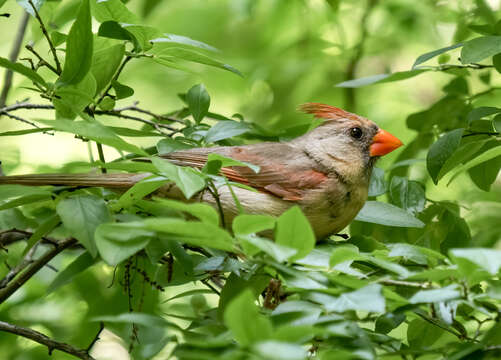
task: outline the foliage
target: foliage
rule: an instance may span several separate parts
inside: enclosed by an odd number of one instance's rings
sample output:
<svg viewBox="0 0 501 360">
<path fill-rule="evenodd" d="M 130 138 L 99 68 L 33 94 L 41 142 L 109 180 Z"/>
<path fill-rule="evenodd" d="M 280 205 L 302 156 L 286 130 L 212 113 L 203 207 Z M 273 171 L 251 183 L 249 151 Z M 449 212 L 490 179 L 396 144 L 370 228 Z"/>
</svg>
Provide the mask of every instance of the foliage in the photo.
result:
<svg viewBox="0 0 501 360">
<path fill-rule="evenodd" d="M 220 38 L 225 54 L 205 42 L 181 34 L 163 33 L 164 26 L 151 26 L 151 17 L 168 5 L 149 0 L 128 3 L 118 0 L 16 1 L 31 17 L 34 45 L 27 44 L 31 61 L 0 58 L 0 66 L 15 73 L 30 96 L 43 99 L 43 104 L 22 101 L 0 108 L 0 116 L 22 123 L 23 128 L 1 132 L 0 136 L 15 137 L 20 148 L 26 135 L 39 132 L 46 143 L 53 141 L 49 135 L 72 134 L 76 146 L 89 145 L 89 161 L 73 161 L 60 166 L 59 172 L 97 171 L 150 173 L 124 193 L 98 188 L 0 186 L 0 258 L 5 265 L 0 270 L 0 330 L 28 337 L 20 331 L 8 331 L 4 321 L 39 331 L 69 346 L 64 349 L 30 333 L 33 339 L 54 351 L 52 358 L 103 358 L 97 339 L 104 328 L 116 334 L 133 359 L 401 359 L 495 359 L 501 356 L 500 208 L 498 175 L 501 168 L 501 108 L 497 108 L 501 67 L 500 15 L 482 0 L 445 5 L 440 2 L 356 1 L 228 1 L 225 11 L 237 14 L 220 22 L 239 28 L 242 38 L 250 36 L 243 24 L 255 15 L 260 38 L 243 51 L 242 71 L 224 61 L 234 43 Z M 276 217 L 241 213 L 230 225 L 210 205 L 155 198 L 155 190 L 173 181 L 189 200 L 203 189 L 214 192 L 223 187 L 241 186 L 218 175 L 222 166 L 254 166 L 213 154 L 201 170 L 178 166 L 154 156 L 197 146 L 235 145 L 256 141 L 291 139 L 316 125 L 296 115 L 273 116 L 301 94 L 303 101 L 342 94 L 349 110 L 359 110 L 361 95 L 378 92 L 364 87 L 368 85 L 397 92 L 401 80 L 415 81 L 427 75 L 431 82 L 447 78 L 440 95 L 419 111 L 406 108 L 409 141 L 399 154 L 373 171 L 368 202 L 348 229 L 348 239 L 334 235 L 316 243 L 310 224 L 297 206 Z M 158 63 L 174 82 L 184 72 L 210 72 L 224 89 L 244 73 L 254 81 L 251 99 L 237 94 L 243 115 L 224 107 L 224 95 L 216 96 L 200 81 L 182 77 L 183 93 L 177 94 L 167 81 L 155 90 L 156 78 L 147 95 L 156 98 L 156 90 L 178 97 L 178 105 L 158 114 L 137 105 L 118 107 L 143 92 L 146 85 L 122 80 L 135 68 L 141 77 Z M 326 41 L 313 28 L 277 37 L 270 28 L 289 27 L 294 11 L 313 13 L 322 25 L 342 24 L 345 9 L 361 14 L 359 42 L 350 47 L 347 39 L 336 45 L 347 60 L 341 67 L 354 70 L 335 73 L 323 58 Z M 432 32 L 426 16 L 455 25 L 452 43 L 429 47 L 405 70 L 354 78 L 354 72 L 363 59 L 379 54 L 395 56 L 394 49 L 420 35 L 428 40 Z M 11 359 L 46 359 L 48 349 L 1 334 L 0 351 Z M 377 17 L 391 31 L 407 33 L 411 39 L 371 34 L 368 18 Z M 325 89 L 313 87 L 307 77 L 331 79 Z M 311 63 L 301 57 L 312 52 L 318 74 L 304 73 Z M 443 190 L 458 183 L 471 189 L 473 195 Z M 6 173 L 21 163 L 6 156 Z M 121 156 L 112 161 L 105 148 L 115 149 Z M 33 110 L 50 110 L 50 115 L 24 115 Z M 213 5 L 204 4 L 206 13 L 216 16 Z M 151 162 L 130 161 L 136 157 L 150 158 Z M 97 145 L 99 160 L 94 159 L 93 145 Z M 199 34 L 213 29 L 204 27 Z"/>
</svg>

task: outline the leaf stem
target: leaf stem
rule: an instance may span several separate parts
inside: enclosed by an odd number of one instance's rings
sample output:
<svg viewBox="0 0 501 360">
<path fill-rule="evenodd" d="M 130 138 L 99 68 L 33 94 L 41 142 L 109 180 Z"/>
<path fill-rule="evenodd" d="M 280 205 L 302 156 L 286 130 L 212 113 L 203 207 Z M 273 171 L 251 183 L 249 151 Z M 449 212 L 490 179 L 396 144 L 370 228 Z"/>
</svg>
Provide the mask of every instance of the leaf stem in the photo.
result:
<svg viewBox="0 0 501 360">
<path fill-rule="evenodd" d="M 53 43 L 41 18 L 37 9 L 32 0 L 28 0 L 28 1 L 32 8 L 34 12 L 35 16 L 39 23 L 43 34 L 47 41 L 51 52 L 53 56 L 56 66 L 56 72 L 59 76 L 62 72 L 62 69 Z"/>
</svg>

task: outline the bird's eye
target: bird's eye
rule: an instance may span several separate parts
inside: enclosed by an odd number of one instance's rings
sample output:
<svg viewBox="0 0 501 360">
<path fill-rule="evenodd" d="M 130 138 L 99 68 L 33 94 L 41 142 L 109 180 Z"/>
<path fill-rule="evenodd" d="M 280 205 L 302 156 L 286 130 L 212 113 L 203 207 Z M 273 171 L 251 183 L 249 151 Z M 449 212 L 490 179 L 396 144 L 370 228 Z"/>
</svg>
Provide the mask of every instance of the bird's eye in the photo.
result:
<svg viewBox="0 0 501 360">
<path fill-rule="evenodd" d="M 355 127 L 350 129 L 350 136 L 356 139 L 360 139 L 362 137 L 363 133 L 362 129 L 358 127 Z"/>
</svg>

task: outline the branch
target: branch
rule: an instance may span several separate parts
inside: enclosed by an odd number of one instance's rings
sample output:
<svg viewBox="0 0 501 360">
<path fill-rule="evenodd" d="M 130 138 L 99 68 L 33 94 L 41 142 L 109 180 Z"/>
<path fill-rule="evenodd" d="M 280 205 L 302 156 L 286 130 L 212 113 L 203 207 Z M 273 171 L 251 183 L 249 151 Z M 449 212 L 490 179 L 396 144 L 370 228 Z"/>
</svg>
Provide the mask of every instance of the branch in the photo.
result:
<svg viewBox="0 0 501 360">
<path fill-rule="evenodd" d="M 30 15 L 25 11 L 20 23 L 14 42 L 11 52 L 9 55 L 9 59 L 12 63 L 16 61 L 20 52 L 21 44 L 25 34 Z M 13 74 L 12 70 L 8 69 L 5 73 L 3 87 L 0 96 L 0 107 L 5 106 L 8 94 L 12 85 L 12 80 Z"/>
<path fill-rule="evenodd" d="M 56 72 L 59 76 L 62 72 L 61 65 L 57 56 L 56 50 L 49 35 L 45 26 L 40 16 L 38 11 L 35 6 L 32 0 L 28 0 L 28 1 L 32 8 L 34 12 L 35 16 L 39 23 L 43 34 L 45 37 L 47 41 L 54 59 L 56 66 Z"/>
<path fill-rule="evenodd" d="M 69 238 L 60 242 L 52 249 L 48 251 L 42 256 L 37 260 L 32 263 L 29 267 L 14 280 L 10 283 L 4 288 L 0 290 L 0 304 L 6 300 L 17 290 L 22 286 L 34 275 L 43 267 L 53 259 L 53 258 L 64 250 L 76 244 L 77 244 L 77 240 L 73 238 Z"/>
<path fill-rule="evenodd" d="M 78 349 L 68 344 L 54 340 L 50 338 L 44 334 L 29 328 L 22 327 L 2 321 L 0 321 L 0 331 L 8 332 L 17 335 L 27 338 L 47 347 L 49 351 L 49 355 L 52 355 L 53 350 L 58 350 L 74 356 L 81 359 L 86 360 L 94 360 L 94 358 L 88 354 L 88 350 Z"/>
<path fill-rule="evenodd" d="M 5 288 L 9 282 L 13 279 L 30 264 L 33 262 L 33 257 L 37 248 L 38 248 L 38 243 L 31 248 L 21 262 L 13 268 L 9 270 L 9 271 L 5 276 L 0 282 L 0 289 Z"/>
<path fill-rule="evenodd" d="M 142 122 L 153 127 L 162 134 L 171 136 L 171 135 L 180 131 L 180 130 L 166 124 L 159 123 L 149 120 L 134 116 L 123 114 L 124 111 L 134 111 L 149 115 L 159 120 L 173 121 L 184 124 L 182 120 L 153 113 L 147 110 L 141 109 L 136 106 L 128 107 L 110 110 L 94 110 L 93 113 L 97 115 L 104 115 Z M 35 124 L 29 121 L 13 115 L 9 112 L 25 109 L 33 110 L 38 109 L 53 110 L 54 106 L 51 104 L 33 104 L 25 102 L 18 103 L 0 108 L 0 115 L 5 115 L 14 119 L 27 123 L 32 126 L 39 127 Z M 169 134 L 165 133 L 162 128 L 173 132 Z"/>
</svg>

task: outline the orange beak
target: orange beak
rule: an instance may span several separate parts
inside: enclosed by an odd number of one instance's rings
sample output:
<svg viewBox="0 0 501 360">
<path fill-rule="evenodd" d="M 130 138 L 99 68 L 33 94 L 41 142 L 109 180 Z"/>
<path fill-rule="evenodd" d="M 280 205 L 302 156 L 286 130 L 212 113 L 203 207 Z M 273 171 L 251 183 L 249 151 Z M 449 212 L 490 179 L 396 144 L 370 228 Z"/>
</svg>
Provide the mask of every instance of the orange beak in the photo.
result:
<svg viewBox="0 0 501 360">
<path fill-rule="evenodd" d="M 370 157 L 377 156 L 382 156 L 387 154 L 391 152 L 404 144 L 397 138 L 391 134 L 381 129 L 380 128 L 374 137 L 373 136 L 373 141 L 370 147 Z"/>
</svg>

